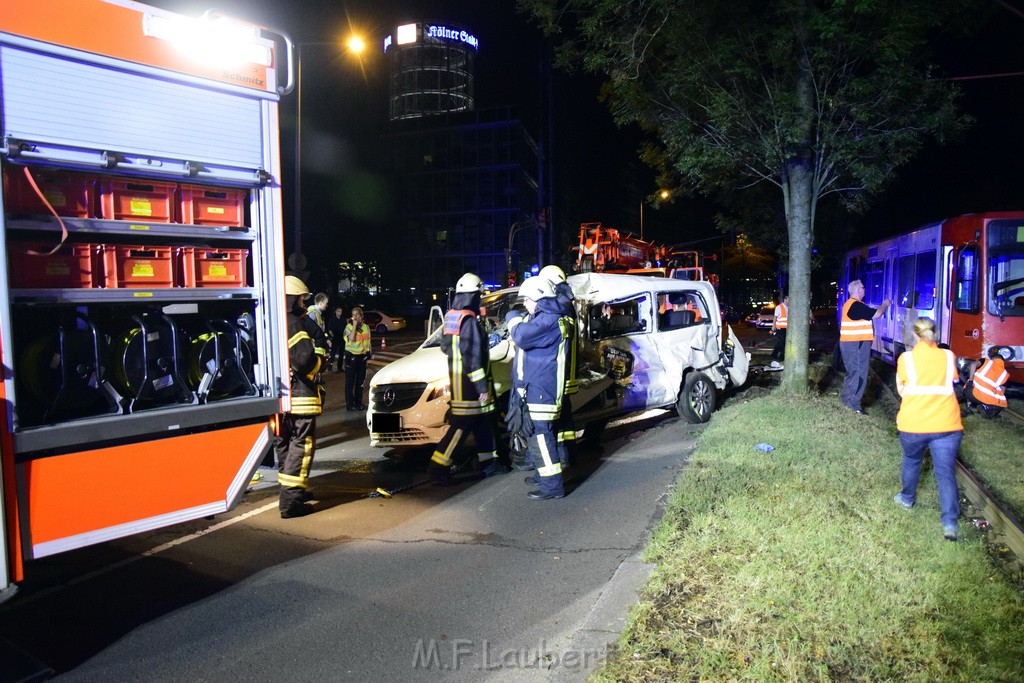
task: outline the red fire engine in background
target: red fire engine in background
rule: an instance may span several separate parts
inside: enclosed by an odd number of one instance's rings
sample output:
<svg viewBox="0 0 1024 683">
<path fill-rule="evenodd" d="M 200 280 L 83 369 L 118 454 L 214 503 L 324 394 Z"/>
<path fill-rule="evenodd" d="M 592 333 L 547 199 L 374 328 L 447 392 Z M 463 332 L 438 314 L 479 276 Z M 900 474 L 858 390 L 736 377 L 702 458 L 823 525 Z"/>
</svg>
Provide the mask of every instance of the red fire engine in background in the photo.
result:
<svg viewBox="0 0 1024 683">
<path fill-rule="evenodd" d="M 0 600 L 12 594 L 28 560 L 228 510 L 236 504 L 271 444 L 274 415 L 289 409 L 283 278 L 278 102 L 292 87 L 291 41 L 260 28 L 209 14 L 195 20 L 125 0 L 7 0 L 0 15 L 0 170 L 3 178 L 0 229 L 7 257 L 0 260 L 0 351 L 2 355 L 4 412 L 0 427 Z M 287 83 L 278 87 L 278 68 L 289 65 Z"/>
<path fill-rule="evenodd" d="M 708 281 L 717 287 L 718 281 L 717 275 L 706 273 L 703 253 L 695 250 L 681 250 L 636 238 L 627 232 L 605 227 L 599 222 L 583 223 L 580 228 L 576 268 L 577 272 L 603 272 L 652 275 L 695 281 Z"/>
</svg>

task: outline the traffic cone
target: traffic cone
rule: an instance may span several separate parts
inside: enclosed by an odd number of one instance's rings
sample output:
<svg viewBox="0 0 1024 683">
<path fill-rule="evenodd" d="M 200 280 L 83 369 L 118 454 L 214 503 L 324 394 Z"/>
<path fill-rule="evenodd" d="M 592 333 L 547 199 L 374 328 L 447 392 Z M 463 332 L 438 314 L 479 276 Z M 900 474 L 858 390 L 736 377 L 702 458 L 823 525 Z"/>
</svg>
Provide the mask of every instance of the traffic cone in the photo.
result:
<svg viewBox="0 0 1024 683">
<path fill-rule="evenodd" d="M 381 343 L 380 348 L 382 350 L 386 350 L 386 340 L 383 336 L 381 339 Z"/>
</svg>

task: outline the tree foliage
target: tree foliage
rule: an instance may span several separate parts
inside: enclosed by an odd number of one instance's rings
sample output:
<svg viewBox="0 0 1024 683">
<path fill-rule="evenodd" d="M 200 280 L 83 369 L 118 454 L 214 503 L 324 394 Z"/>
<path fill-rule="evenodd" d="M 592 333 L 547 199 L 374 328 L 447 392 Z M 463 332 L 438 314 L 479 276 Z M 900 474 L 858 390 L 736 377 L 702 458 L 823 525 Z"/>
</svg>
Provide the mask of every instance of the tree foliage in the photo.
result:
<svg viewBox="0 0 1024 683">
<path fill-rule="evenodd" d="M 818 200 L 831 194 L 849 207 L 863 206 L 930 137 L 941 141 L 963 127 L 967 120 L 957 113 L 958 90 L 948 82 L 934 78 L 928 54 L 937 31 L 968 5 L 968 0 L 631 0 L 520 0 L 520 6 L 553 33 L 561 33 L 560 64 L 605 75 L 602 95 L 619 125 L 636 124 L 652 134 L 653 141 L 641 155 L 681 188 L 726 197 L 743 189 L 775 187 L 785 221 L 791 308 L 785 385 L 798 393 L 806 387 L 810 258 Z"/>
</svg>

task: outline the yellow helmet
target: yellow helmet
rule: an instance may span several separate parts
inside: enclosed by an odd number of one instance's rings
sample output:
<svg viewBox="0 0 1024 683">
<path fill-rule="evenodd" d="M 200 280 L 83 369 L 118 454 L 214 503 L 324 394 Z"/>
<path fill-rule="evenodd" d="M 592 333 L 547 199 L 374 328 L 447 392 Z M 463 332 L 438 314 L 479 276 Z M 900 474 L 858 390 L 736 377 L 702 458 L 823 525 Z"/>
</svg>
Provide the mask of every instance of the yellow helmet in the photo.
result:
<svg viewBox="0 0 1024 683">
<path fill-rule="evenodd" d="M 554 286 L 558 284 L 566 281 L 566 276 L 563 270 L 555 264 L 545 266 L 539 271 L 538 275 L 549 282 Z"/>
<path fill-rule="evenodd" d="M 285 277 L 285 291 L 286 295 L 296 295 L 305 298 L 310 294 L 308 287 L 297 277 L 289 275 Z"/>
</svg>

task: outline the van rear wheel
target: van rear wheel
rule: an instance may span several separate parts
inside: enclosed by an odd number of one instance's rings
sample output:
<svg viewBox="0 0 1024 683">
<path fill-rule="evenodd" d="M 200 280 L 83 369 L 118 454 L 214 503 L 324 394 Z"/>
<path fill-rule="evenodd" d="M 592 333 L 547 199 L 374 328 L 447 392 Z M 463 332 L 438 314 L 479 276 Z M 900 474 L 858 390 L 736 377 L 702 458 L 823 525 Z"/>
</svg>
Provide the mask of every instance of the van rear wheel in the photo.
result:
<svg viewBox="0 0 1024 683">
<path fill-rule="evenodd" d="M 677 412 L 686 421 L 693 424 L 704 423 L 709 420 L 716 406 L 716 388 L 709 378 L 702 372 L 692 372 L 686 376 L 676 404 Z"/>
</svg>

